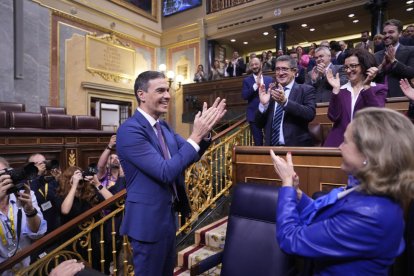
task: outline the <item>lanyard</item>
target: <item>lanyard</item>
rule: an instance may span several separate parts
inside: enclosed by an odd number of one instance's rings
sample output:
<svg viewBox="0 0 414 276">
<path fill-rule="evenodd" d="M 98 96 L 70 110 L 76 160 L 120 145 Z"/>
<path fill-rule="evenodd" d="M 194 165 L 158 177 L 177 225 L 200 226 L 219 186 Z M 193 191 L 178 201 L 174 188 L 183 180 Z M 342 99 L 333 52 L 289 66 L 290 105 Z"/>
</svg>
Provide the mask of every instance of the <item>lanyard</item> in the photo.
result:
<svg viewBox="0 0 414 276">
<path fill-rule="evenodd" d="M 46 183 L 45 186 L 45 192 L 43 193 L 40 187 L 39 190 L 38 190 L 41 195 L 46 199 L 47 198 L 48 190 L 48 183 Z"/>
<path fill-rule="evenodd" d="M 3 230 L 8 231 L 10 231 L 12 236 L 13 240 L 15 239 L 14 219 L 12 204 L 9 203 L 9 212 L 11 227 L 11 229 L 9 228 L 7 220 L 5 225 L 3 222 L 3 227 L 0 227 L 0 234 L 2 241 L 4 245 L 7 245 L 6 235 Z M 3 229 L 4 227 L 4 230 Z"/>
</svg>

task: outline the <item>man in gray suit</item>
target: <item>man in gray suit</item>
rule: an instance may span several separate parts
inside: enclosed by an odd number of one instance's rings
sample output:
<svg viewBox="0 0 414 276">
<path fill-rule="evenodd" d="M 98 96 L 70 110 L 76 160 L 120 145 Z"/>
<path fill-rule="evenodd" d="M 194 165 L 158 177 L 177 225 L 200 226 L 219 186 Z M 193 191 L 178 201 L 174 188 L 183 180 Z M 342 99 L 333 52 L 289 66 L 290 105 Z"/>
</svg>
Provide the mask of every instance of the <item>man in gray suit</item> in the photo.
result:
<svg viewBox="0 0 414 276">
<path fill-rule="evenodd" d="M 330 68 L 335 77 L 338 72 L 341 86 L 347 82 L 347 77 L 345 73 L 342 69 L 342 65 L 333 65 L 331 62 L 331 53 L 329 47 L 318 47 L 315 51 L 316 66 L 309 72 L 306 80 L 306 84 L 312 85 L 316 90 L 316 103 L 321 102 L 329 102 L 331 97 L 332 91 L 332 87 L 329 83 L 326 78 L 326 73 Z"/>
<path fill-rule="evenodd" d="M 390 19 L 384 23 L 383 28 L 385 50 L 382 50 L 375 53 L 375 58 L 378 64 L 381 64 L 381 75 L 383 78 L 383 82 L 388 84 L 388 97 L 400 97 L 404 95 L 400 87 L 399 81 L 406 78 L 410 79 L 414 78 L 414 46 L 406 46 L 399 43 L 399 38 L 401 37 L 403 26 L 401 21 L 394 19 Z"/>
</svg>

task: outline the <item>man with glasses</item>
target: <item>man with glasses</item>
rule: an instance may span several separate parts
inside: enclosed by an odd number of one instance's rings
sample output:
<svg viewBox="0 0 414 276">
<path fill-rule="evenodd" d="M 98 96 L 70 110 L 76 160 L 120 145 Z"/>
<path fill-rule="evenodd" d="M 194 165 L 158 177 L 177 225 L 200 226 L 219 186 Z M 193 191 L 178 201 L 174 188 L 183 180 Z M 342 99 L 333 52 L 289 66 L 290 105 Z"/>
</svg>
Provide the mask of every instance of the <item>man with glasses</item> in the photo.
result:
<svg viewBox="0 0 414 276">
<path fill-rule="evenodd" d="M 289 56 L 285 55 L 277 58 L 275 70 L 276 83 L 270 84 L 267 90 L 263 87 L 259 90 L 259 96 L 260 100 L 259 109 L 256 115 L 256 122 L 259 127 L 264 127 L 265 131 L 265 146 L 313 146 L 313 141 L 308 129 L 308 123 L 314 119 L 316 111 L 315 106 L 315 89 L 311 86 L 304 84 L 298 84 L 294 81 L 297 70 L 297 62 Z"/>
<path fill-rule="evenodd" d="M 8 192 L 15 184 L 5 170 L 9 168 L 9 164 L 4 158 L 0 157 L 0 263 L 15 255 L 17 251 L 22 249 L 30 245 L 32 240 L 40 238 L 46 231 L 46 223 L 40 210 L 33 192 L 26 183 L 24 190 L 13 193 Z M 12 269 L 24 268 L 28 266 L 30 262 L 30 257 L 27 257 Z M 0 275 L 7 276 L 16 274 L 9 270 Z"/>
<path fill-rule="evenodd" d="M 56 179 L 52 176 L 46 176 L 47 171 L 46 166 L 46 160 L 44 156 L 40 153 L 36 153 L 29 156 L 28 161 L 34 163 L 38 170 L 38 176 L 34 179 L 30 181 L 30 188 L 34 193 L 36 197 L 38 204 L 42 211 L 44 217 L 47 222 L 47 234 L 56 229 L 60 226 L 60 207 L 57 206 L 56 195 L 56 190 L 58 186 Z"/>
<path fill-rule="evenodd" d="M 318 47 L 315 51 L 315 56 L 316 64 L 310 72 L 308 72 L 308 76 L 305 83 L 313 86 L 316 90 L 316 102 L 329 102 L 332 94 L 332 87 L 329 83 L 326 78 L 326 73 L 330 68 L 335 76 L 338 72 L 339 74 L 341 86 L 347 82 L 347 77 L 345 73 L 342 69 L 342 65 L 333 65 L 331 62 L 331 53 L 329 48 L 321 46 L 323 47 Z"/>
</svg>

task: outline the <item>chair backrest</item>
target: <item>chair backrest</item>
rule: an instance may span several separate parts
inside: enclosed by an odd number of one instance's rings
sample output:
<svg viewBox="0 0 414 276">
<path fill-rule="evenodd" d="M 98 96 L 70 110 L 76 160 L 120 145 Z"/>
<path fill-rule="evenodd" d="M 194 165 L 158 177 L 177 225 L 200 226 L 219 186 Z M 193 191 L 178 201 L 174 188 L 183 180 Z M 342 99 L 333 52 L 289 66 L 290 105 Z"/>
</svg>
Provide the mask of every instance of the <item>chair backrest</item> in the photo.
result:
<svg viewBox="0 0 414 276">
<path fill-rule="evenodd" d="M 25 104 L 21 103 L 11 102 L 0 102 L 0 110 L 2 110 L 10 112 L 24 112 L 25 110 Z"/>
<path fill-rule="evenodd" d="M 291 275 L 295 271 L 294 262 L 294 257 L 287 255 L 280 250 L 276 237 L 276 208 L 278 192 L 279 187 L 261 184 L 239 183 L 234 188 L 227 229 L 225 244 L 223 254 L 221 275 L 226 275 L 230 276 L 235 275 L 242 276 L 246 275 L 277 276 Z"/>
<path fill-rule="evenodd" d="M 323 129 L 320 123 L 309 123 L 308 126 L 309 131 L 313 140 L 314 147 L 315 146 L 322 146 L 324 142 L 324 136 Z"/>
<path fill-rule="evenodd" d="M 7 112 L 2 110 L 0 112 L 0 128 L 8 128 L 9 126 L 9 117 Z"/>
<path fill-rule="evenodd" d="M 91 116 L 81 115 L 75 115 L 74 118 L 74 128 L 77 129 L 88 129 L 101 130 L 99 118 Z"/>
<path fill-rule="evenodd" d="M 45 128 L 48 129 L 73 129 L 73 118 L 71 115 L 59 114 L 53 114 L 47 113 L 49 114 L 44 114 L 45 122 Z"/>
<path fill-rule="evenodd" d="M 39 113 L 25 112 L 10 112 L 10 128 L 43 128 L 43 114 Z"/>
<path fill-rule="evenodd" d="M 62 107 L 46 106 L 41 106 L 40 109 L 41 113 L 44 114 L 66 114 L 66 108 Z"/>
</svg>

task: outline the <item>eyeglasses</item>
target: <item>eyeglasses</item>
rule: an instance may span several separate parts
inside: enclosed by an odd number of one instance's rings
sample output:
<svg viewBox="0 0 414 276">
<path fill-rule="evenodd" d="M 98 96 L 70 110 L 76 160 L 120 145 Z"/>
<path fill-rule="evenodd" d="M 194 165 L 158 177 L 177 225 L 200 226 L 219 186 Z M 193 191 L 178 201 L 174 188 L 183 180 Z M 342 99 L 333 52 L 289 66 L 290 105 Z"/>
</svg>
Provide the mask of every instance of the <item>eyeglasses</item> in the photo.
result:
<svg viewBox="0 0 414 276">
<path fill-rule="evenodd" d="M 344 65 L 343 68 L 344 71 L 348 71 L 349 69 L 352 70 L 356 69 L 360 64 L 350 64 L 348 65 Z"/>
<path fill-rule="evenodd" d="M 282 67 L 276 67 L 275 70 L 277 72 L 281 72 L 283 73 L 290 72 L 288 71 L 294 68 Z"/>
</svg>

